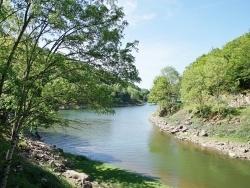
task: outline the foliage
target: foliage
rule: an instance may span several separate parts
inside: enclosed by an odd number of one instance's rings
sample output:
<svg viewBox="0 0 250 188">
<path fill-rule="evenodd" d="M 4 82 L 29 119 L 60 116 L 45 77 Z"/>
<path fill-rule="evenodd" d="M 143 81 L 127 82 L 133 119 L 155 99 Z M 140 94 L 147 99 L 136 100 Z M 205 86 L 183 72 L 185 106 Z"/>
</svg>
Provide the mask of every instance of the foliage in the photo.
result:
<svg viewBox="0 0 250 188">
<path fill-rule="evenodd" d="M 250 53 L 249 55 L 250 49 L 250 32 L 247 33 L 243 35 L 244 36 L 239 37 L 232 41 L 227 43 L 222 50 L 222 53 L 225 59 L 227 60 L 228 66 L 226 70 L 228 75 L 228 78 L 231 83 L 235 82 L 237 87 L 233 88 L 228 88 L 229 91 L 237 92 L 238 91 L 240 92 L 250 88 L 250 73 L 249 66 L 250 68 L 250 63 L 249 58 L 250 60 Z"/>
<path fill-rule="evenodd" d="M 224 116 L 227 114 L 233 114 L 232 109 L 228 108 L 228 100 L 222 100 L 223 96 L 240 93 L 247 89 L 250 89 L 250 74 L 249 69 L 250 65 L 249 63 L 250 55 L 249 57 L 250 49 L 249 45 L 250 43 L 250 33 L 246 33 L 246 34 L 228 43 L 221 49 L 213 49 L 207 54 L 203 55 L 196 59 L 197 60 L 187 67 L 183 74 L 181 84 L 181 97 L 186 106 L 191 105 L 195 105 L 200 113 L 204 113 L 203 116 L 213 116 L 218 114 Z"/>
<path fill-rule="evenodd" d="M 63 153 L 63 158 L 74 163 L 74 168 L 89 175 L 90 175 L 92 181 L 98 181 L 102 185 L 109 185 L 109 187 L 166 187 L 157 180 L 152 178 L 130 172 L 112 167 L 102 163 L 88 159 L 83 156 L 79 156 L 65 153 Z M 53 173 L 48 165 L 41 167 L 32 164 L 24 158 L 20 157 L 20 153 L 18 151 L 13 157 L 13 161 L 12 166 L 15 167 L 21 164 L 23 171 L 19 174 L 14 171 L 15 170 L 10 171 L 9 182 L 8 180 L 7 188 L 17 187 L 24 188 L 36 188 L 49 187 L 64 188 L 68 188 L 72 187 L 64 178 L 60 179 Z M 0 158 L 1 156 L 0 164 L 0 168 L 2 168 L 4 160 L 4 151 L 9 147 L 4 137 L 6 133 L 2 128 L 0 131 L 0 138 L 1 142 L 0 149 Z M 47 179 L 47 184 L 43 185 L 41 183 L 41 178 Z"/>
<path fill-rule="evenodd" d="M 149 95 L 149 90 L 145 89 L 142 89 L 137 86 L 133 84 L 126 85 L 124 86 L 120 84 L 114 84 L 112 88 L 113 89 L 112 96 L 114 97 L 116 105 L 126 105 L 137 104 L 141 104 L 147 101 L 148 93 Z"/>
<path fill-rule="evenodd" d="M 148 177 L 123 170 L 107 165 L 97 161 L 93 161 L 83 156 L 78 156 L 66 153 L 64 156 L 65 157 L 74 163 L 74 165 L 79 171 L 87 174 L 90 175 L 92 181 L 96 181 L 100 183 L 102 185 L 109 185 L 109 187 L 114 187 L 125 188 L 130 187 L 134 188 L 139 187 L 143 188 L 164 187 L 168 187 L 153 178 L 149 177 Z"/>
<path fill-rule="evenodd" d="M 155 78 L 152 89 L 151 88 L 150 93 L 148 99 L 149 102 L 159 104 L 160 110 L 160 116 L 164 116 L 165 115 L 174 113 L 175 111 L 179 109 L 180 105 L 176 103 L 180 96 L 180 91 L 179 93 L 180 87 L 180 78 L 179 73 L 172 67 L 170 66 L 165 68 L 161 71 L 161 75 Z"/>
<path fill-rule="evenodd" d="M 183 124 L 191 117 L 192 124 L 188 128 L 199 131 L 204 130 L 209 133 L 210 137 L 217 139 L 230 141 L 237 142 L 241 142 L 248 143 L 250 140 L 250 129 L 249 125 L 250 121 L 250 107 L 247 108 L 242 109 L 228 108 L 233 112 L 226 112 L 226 114 L 231 114 L 224 117 L 225 118 L 220 118 L 219 116 L 215 116 L 212 118 L 201 117 L 197 113 L 198 117 L 192 113 L 190 114 L 188 109 L 184 108 L 180 110 L 173 115 L 164 117 L 164 120 L 169 124 L 173 126 L 178 126 Z"/>
<path fill-rule="evenodd" d="M 20 156 L 21 155 L 17 153 L 13 155 L 12 167 L 13 165 L 13 170 L 10 171 L 8 185 L 5 187 L 10 188 L 14 187 L 27 188 L 29 187 L 40 188 L 45 186 L 40 183 L 41 182 L 41 178 L 46 178 L 50 184 L 50 187 L 67 188 L 73 187 L 70 184 L 64 180 L 59 180 L 56 175 L 53 174 L 42 168 L 32 164 Z M 2 170 L 4 163 L 5 152 L 8 147 L 9 147 L 9 143 L 6 140 L 6 134 L 10 134 L 6 130 L 0 127 L 0 133 L 1 131 L 0 138 L 1 142 L 0 147 L 0 167 Z M 16 166 L 21 165 L 23 169 L 21 173 L 17 173 L 14 169 Z"/>
<path fill-rule="evenodd" d="M 123 9 L 115 5 L 113 1 L 107 1 L 109 2 L 94 0 L 90 2 L 66 0 L 59 1 L 55 0 L 47 1 L 30 1 L 19 0 L 15 1 L 5 1 L 0 4 L 0 20 L 1 24 L 0 29 L 0 104 L 1 126 L 12 126 L 12 145 L 6 156 L 6 163 L 1 188 L 6 183 L 11 160 L 17 141 L 17 136 L 24 127 L 29 126 L 48 126 L 55 123 L 63 123 L 57 116 L 57 105 L 68 103 L 83 103 L 91 109 L 105 113 L 112 112 L 109 107 L 113 104 L 110 88 L 115 83 L 123 84 L 129 82 L 136 82 L 140 81 L 137 70 L 134 64 L 135 59 L 132 53 L 136 48 L 138 41 L 135 41 L 122 46 L 123 30 L 128 24 L 124 19 Z"/>
</svg>

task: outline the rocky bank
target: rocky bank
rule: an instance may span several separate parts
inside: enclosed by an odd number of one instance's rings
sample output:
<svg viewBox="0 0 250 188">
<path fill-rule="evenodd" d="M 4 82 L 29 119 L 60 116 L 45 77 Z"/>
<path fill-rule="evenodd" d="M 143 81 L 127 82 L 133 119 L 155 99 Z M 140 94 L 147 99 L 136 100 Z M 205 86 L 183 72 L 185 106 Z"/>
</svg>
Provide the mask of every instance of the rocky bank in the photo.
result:
<svg viewBox="0 0 250 188">
<path fill-rule="evenodd" d="M 72 187 L 81 188 L 98 188 L 105 187 L 98 184 L 98 182 L 90 182 L 90 176 L 84 173 L 81 173 L 74 170 L 74 164 L 70 161 L 62 157 L 63 150 L 54 146 L 50 146 L 41 141 L 35 136 L 29 136 L 27 137 L 23 137 L 19 139 L 20 141 L 18 147 L 20 151 L 19 156 L 24 158 L 28 160 L 32 163 L 41 167 L 48 166 L 52 173 L 54 173 L 60 179 L 64 177 L 72 184 Z M 49 183 L 45 177 L 41 177 L 40 183 L 44 184 L 44 185 L 49 187 Z M 22 172 L 22 166 L 18 165 L 14 170 Z"/>
<path fill-rule="evenodd" d="M 192 120 L 191 118 L 187 119 L 184 123 L 178 126 L 172 126 L 166 122 L 163 118 L 151 115 L 149 119 L 153 124 L 159 127 L 161 131 L 167 132 L 174 135 L 177 139 L 184 141 L 192 142 L 196 144 L 201 147 L 208 148 L 215 150 L 223 154 L 225 154 L 233 158 L 239 158 L 243 159 L 250 160 L 250 142 L 242 144 L 243 143 L 238 143 L 227 141 L 221 141 L 210 138 L 208 133 L 204 130 L 201 130 L 191 129 L 190 126 L 192 124 Z"/>
</svg>

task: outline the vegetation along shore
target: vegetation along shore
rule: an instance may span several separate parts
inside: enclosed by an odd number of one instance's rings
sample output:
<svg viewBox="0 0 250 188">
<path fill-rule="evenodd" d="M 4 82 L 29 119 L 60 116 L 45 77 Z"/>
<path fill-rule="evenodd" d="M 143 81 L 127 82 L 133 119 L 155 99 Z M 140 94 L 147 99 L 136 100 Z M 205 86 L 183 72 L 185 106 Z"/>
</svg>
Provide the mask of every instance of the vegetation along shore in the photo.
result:
<svg viewBox="0 0 250 188">
<path fill-rule="evenodd" d="M 213 49 L 208 53 L 202 55 L 186 68 L 182 76 L 177 72 L 174 67 L 169 66 L 164 68 L 159 76 L 156 77 L 148 98 L 150 102 L 157 103 L 159 108 L 155 114 L 150 117 L 150 121 L 154 122 L 163 131 L 169 132 L 181 140 L 194 142 L 203 147 L 207 147 L 215 149 L 232 157 L 250 160 L 250 68 L 250 55 L 250 34 L 249 32 L 224 45 L 222 48 Z"/>
<path fill-rule="evenodd" d="M 250 160 L 250 142 L 237 142 L 233 139 L 219 138 L 216 134 L 216 130 L 212 130 L 207 128 L 209 127 L 200 126 L 198 121 L 194 119 L 184 115 L 180 113 L 176 114 L 175 118 L 178 116 L 179 121 L 175 122 L 171 121 L 171 119 L 159 117 L 159 116 L 152 115 L 148 118 L 154 125 L 158 126 L 161 131 L 166 132 L 172 134 L 176 138 L 185 141 L 194 143 L 203 148 L 207 148 L 211 149 L 216 150 L 221 153 L 233 158 L 239 158 L 243 159 Z M 181 121 L 180 118 L 184 118 Z M 218 131 L 224 131 L 222 130 L 217 130 Z"/>
<path fill-rule="evenodd" d="M 171 66 L 166 67 L 162 70 L 161 75 L 155 78 L 153 86 L 150 91 L 139 88 L 135 84 L 141 81 L 135 62 L 134 53 L 138 51 L 138 40 L 123 43 L 125 35 L 124 30 L 128 24 L 125 18 L 124 9 L 115 1 L 105 0 L 81 1 L 71 0 L 29 1 L 20 0 L 16 1 L 1 1 L 0 6 L 0 134 L 0 165 L 1 171 L 0 188 L 58 187 L 70 187 L 74 186 L 91 187 L 163 187 L 158 181 L 114 168 L 108 167 L 104 164 L 81 157 L 63 153 L 59 148 L 49 146 L 36 140 L 25 137 L 24 130 L 41 127 L 46 128 L 56 125 L 69 125 L 69 120 L 60 117 L 58 105 L 78 108 L 80 103 L 89 110 L 104 114 L 115 114 L 113 106 L 121 106 L 129 104 L 143 104 L 147 101 L 158 104 L 159 108 L 156 115 L 162 119 L 150 118 L 163 129 L 170 132 L 183 140 L 191 140 L 208 147 L 215 147 L 233 157 L 249 159 L 250 121 L 250 32 L 228 43 L 222 48 L 213 49 L 207 54 L 203 54 L 187 67 L 182 76 Z M 66 177 L 74 181 L 69 184 Z M 232 143 L 241 142 L 239 146 Z M 213 141 L 208 138 L 217 139 Z"/>
<path fill-rule="evenodd" d="M 121 98 L 134 103 L 145 100 L 144 90 L 138 91 L 133 84 L 140 82 L 139 72 L 134 64 L 135 60 L 133 54 L 137 49 L 138 41 L 122 42 L 124 38 L 124 30 L 128 24 L 125 18 L 124 10 L 114 1 L 76 1 L 68 0 L 62 1 L 53 0 L 49 1 L 0 1 L 0 52 L 1 56 L 0 71 L 0 129 L 8 129 L 10 134 L 7 134 L 9 143 L 2 154 L 3 161 L 0 187 L 5 188 L 8 183 L 8 174 L 12 169 L 11 165 L 15 149 L 19 141 L 20 133 L 27 128 L 47 127 L 57 124 L 64 125 L 68 123 L 58 116 L 58 105 L 69 105 L 73 107 L 82 104 L 89 109 L 101 113 L 114 113 L 112 107 L 119 103 Z"/>
<path fill-rule="evenodd" d="M 53 187 L 60 188 L 87 188 L 94 187 L 92 188 L 129 187 L 146 187 L 144 188 L 153 187 L 157 188 L 160 187 L 167 187 L 152 177 L 148 177 L 110 166 L 101 162 L 91 160 L 83 156 L 75 155 L 63 152 L 63 150 L 54 146 L 50 146 L 40 140 L 35 135 L 31 136 L 28 133 L 28 136 L 20 136 L 17 150 L 13 157 L 12 168 L 10 172 L 7 187 L 12 188 L 12 187 L 27 188 Z M 5 141 L 7 132 L 3 131 L 2 130 L 0 138 L 1 143 L 0 148 L 0 155 L 4 157 L 4 151 L 8 146 L 8 142 Z M 4 166 L 3 160 L 0 161 L 0 167 Z"/>
</svg>

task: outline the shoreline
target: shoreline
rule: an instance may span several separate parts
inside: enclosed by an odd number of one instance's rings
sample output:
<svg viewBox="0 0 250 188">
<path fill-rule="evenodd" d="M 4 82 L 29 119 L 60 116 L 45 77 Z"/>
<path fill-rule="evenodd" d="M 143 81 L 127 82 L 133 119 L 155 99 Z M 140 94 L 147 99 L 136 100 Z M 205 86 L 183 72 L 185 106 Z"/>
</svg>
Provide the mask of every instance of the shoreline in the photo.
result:
<svg viewBox="0 0 250 188">
<path fill-rule="evenodd" d="M 154 116 L 153 114 L 148 118 L 150 122 L 152 122 L 155 126 L 159 127 L 159 130 L 171 134 L 176 138 L 185 142 L 191 142 L 203 148 L 206 148 L 211 149 L 217 151 L 222 154 L 226 155 L 232 158 L 237 158 L 250 161 L 250 142 L 246 143 L 238 143 L 230 141 L 222 141 L 211 137 L 203 130 L 197 131 L 199 130 L 192 129 L 189 127 L 190 123 L 189 123 L 191 119 L 189 119 L 183 124 L 178 125 L 180 126 L 173 126 L 169 124 L 162 118 L 158 116 Z"/>
<path fill-rule="evenodd" d="M 99 187 L 98 183 L 94 181 L 90 181 L 90 176 L 84 173 L 80 173 L 74 170 L 74 163 L 63 156 L 64 153 L 62 149 L 55 146 L 51 146 L 39 138 L 35 135 L 27 134 L 19 139 L 23 144 L 19 144 L 18 147 L 21 151 L 17 153 L 21 157 L 28 160 L 31 163 L 42 168 L 44 168 L 49 172 L 57 176 L 57 178 L 61 180 L 63 178 L 73 186 L 71 187 L 82 187 L 86 186 Z M 44 181 L 44 185 L 48 183 L 45 177 L 40 180 Z"/>
<path fill-rule="evenodd" d="M 55 146 L 56 145 L 52 146 L 46 143 L 41 139 L 34 135 L 32 135 L 26 132 L 27 133 L 19 138 L 18 150 L 17 155 L 22 158 L 37 166 L 42 168 L 54 175 L 60 180 L 65 180 L 72 185 L 71 187 L 79 188 L 86 187 L 96 188 L 121 187 L 139 186 L 146 187 L 168 187 L 156 179 L 152 177 L 148 177 L 134 172 L 130 172 L 122 169 L 110 166 L 107 164 L 97 161 L 95 161 L 84 156 L 65 152 L 62 149 Z M 46 187 L 50 183 L 45 177 L 41 177 L 41 181 Z"/>
<path fill-rule="evenodd" d="M 69 105 L 59 105 L 58 108 L 60 110 L 76 110 L 83 109 L 87 109 L 87 106 L 83 105 L 78 105 L 74 107 Z M 112 108 L 119 107 L 131 107 L 138 106 L 142 106 L 146 104 L 146 102 L 142 102 L 144 103 L 119 103 L 115 104 Z"/>
</svg>

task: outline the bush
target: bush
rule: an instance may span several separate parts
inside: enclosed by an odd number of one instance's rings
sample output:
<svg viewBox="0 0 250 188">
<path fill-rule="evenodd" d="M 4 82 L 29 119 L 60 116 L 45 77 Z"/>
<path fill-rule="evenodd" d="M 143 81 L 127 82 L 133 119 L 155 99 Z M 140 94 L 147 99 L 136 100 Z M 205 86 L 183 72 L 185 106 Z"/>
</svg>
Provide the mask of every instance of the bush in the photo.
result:
<svg viewBox="0 0 250 188">
<path fill-rule="evenodd" d="M 200 106 L 199 107 L 198 105 L 196 114 L 198 117 L 207 118 L 211 117 L 212 112 L 212 108 L 210 106 L 206 105 L 202 105 Z"/>
<path fill-rule="evenodd" d="M 163 117 L 167 115 L 171 115 L 175 113 L 180 109 L 182 105 L 177 103 L 166 103 L 160 107 L 159 114 L 160 117 Z"/>
<path fill-rule="evenodd" d="M 224 118 L 231 115 L 237 115 L 239 114 L 239 110 L 237 108 L 229 107 L 220 107 L 214 106 L 214 107 L 207 105 L 201 105 L 203 106 L 199 106 L 198 105 L 196 114 L 198 117 L 207 118 L 213 118 L 215 116 L 219 116 L 223 118 Z"/>
</svg>

